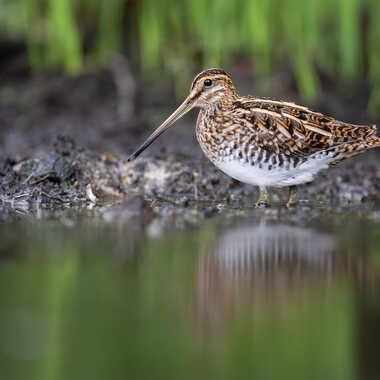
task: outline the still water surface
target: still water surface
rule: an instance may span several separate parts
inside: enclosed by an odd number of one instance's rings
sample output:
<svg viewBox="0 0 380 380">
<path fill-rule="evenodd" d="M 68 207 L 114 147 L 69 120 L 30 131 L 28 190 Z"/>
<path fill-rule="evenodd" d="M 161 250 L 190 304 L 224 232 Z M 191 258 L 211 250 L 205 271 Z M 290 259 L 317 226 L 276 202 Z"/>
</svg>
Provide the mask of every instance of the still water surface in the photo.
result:
<svg viewBox="0 0 380 380">
<path fill-rule="evenodd" d="M 380 363 L 378 349 L 380 338 L 380 224 L 354 215 L 336 214 L 297 218 L 253 210 L 248 216 L 231 216 L 227 211 L 216 217 L 187 227 L 158 217 L 143 221 L 136 217 L 108 221 L 104 218 L 83 217 L 78 221 L 70 215 L 51 220 L 30 218 L 0 225 L 0 366 L 3 379 L 92 379 L 322 379 L 327 380 L 380 379 Z"/>
</svg>

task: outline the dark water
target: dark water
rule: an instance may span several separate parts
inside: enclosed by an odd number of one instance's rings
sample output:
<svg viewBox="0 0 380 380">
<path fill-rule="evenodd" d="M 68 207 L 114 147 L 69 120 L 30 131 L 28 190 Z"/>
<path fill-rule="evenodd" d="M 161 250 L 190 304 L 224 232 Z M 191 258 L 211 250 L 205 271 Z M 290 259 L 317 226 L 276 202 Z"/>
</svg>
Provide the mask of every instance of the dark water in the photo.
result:
<svg viewBox="0 0 380 380">
<path fill-rule="evenodd" d="M 249 215 L 237 216 L 225 211 L 216 217 L 190 226 L 175 219 L 130 217 L 126 218 L 88 217 L 77 218 L 67 213 L 57 219 L 38 216 L 0 225 L 0 366 L 2 379 L 279 379 L 380 379 L 379 343 L 380 339 L 380 223 L 352 214 L 325 214 L 294 217 L 290 214 L 253 210 Z"/>
</svg>

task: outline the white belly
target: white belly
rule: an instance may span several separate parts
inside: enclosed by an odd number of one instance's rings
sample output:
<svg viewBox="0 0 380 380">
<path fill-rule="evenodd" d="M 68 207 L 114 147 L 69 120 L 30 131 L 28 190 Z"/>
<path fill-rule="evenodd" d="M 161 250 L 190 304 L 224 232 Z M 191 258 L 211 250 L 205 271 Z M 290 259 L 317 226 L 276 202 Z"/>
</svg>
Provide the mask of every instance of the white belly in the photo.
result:
<svg viewBox="0 0 380 380">
<path fill-rule="evenodd" d="M 215 161 L 214 163 L 221 171 L 235 179 L 245 183 L 265 187 L 282 187 L 301 184 L 312 181 L 317 173 L 323 169 L 327 169 L 330 163 L 337 160 L 339 157 L 332 157 L 332 155 L 324 155 L 320 154 L 308 159 L 308 161 L 301 163 L 295 167 L 291 165 L 284 167 L 277 166 L 273 167 L 269 171 L 269 166 L 264 164 L 261 168 L 256 165 L 251 165 L 235 158 L 227 159 L 220 161 Z"/>
</svg>

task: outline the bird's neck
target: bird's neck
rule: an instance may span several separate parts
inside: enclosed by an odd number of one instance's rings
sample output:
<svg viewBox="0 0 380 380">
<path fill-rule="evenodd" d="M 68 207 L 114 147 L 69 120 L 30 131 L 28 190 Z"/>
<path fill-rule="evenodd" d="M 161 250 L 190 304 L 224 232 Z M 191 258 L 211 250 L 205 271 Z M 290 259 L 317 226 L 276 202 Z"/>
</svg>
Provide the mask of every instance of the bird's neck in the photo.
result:
<svg viewBox="0 0 380 380">
<path fill-rule="evenodd" d="M 233 103 L 237 101 L 239 98 L 239 96 L 234 90 L 212 102 L 207 103 L 204 108 L 203 106 L 202 108 L 202 112 L 203 114 L 212 115 L 221 113 L 225 112 L 233 107 Z"/>
<path fill-rule="evenodd" d="M 215 161 L 218 157 L 217 153 L 221 143 L 219 131 L 224 125 L 230 117 L 230 112 L 234 107 L 234 102 L 238 101 L 239 97 L 236 93 L 235 93 L 222 97 L 216 101 L 202 108 L 199 114 L 196 127 L 196 134 L 199 144 L 206 155 L 211 161 Z"/>
</svg>

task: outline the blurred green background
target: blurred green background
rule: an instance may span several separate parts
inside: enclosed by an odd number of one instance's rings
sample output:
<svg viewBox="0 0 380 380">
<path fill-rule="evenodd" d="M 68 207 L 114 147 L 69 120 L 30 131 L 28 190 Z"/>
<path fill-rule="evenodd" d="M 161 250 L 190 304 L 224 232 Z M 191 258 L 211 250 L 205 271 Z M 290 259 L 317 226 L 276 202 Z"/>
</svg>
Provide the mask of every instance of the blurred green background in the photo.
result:
<svg viewBox="0 0 380 380">
<path fill-rule="evenodd" d="M 152 229 L 129 219 L 105 223 L 98 219 L 83 219 L 81 224 L 69 227 L 57 220 L 32 220 L 3 226 L 0 233 L 0 363 L 4 379 L 72 380 L 136 379 L 279 380 L 367 380 L 379 378 L 378 339 L 380 335 L 378 299 L 380 287 L 378 265 L 379 252 L 378 224 L 355 218 L 336 215 L 332 218 L 315 219 L 311 226 L 297 226 L 285 223 L 273 224 L 266 219 L 230 219 L 227 227 L 225 217 L 211 219 L 192 229 L 173 228 L 151 235 Z M 150 226 L 160 222 L 155 218 Z"/>
<path fill-rule="evenodd" d="M 380 116 L 380 2 L 376 0 L 234 0 L 75 0 L 0 0 L 0 33 L 7 38 L 25 41 L 31 67 L 36 71 L 57 68 L 74 75 L 90 69 L 106 67 L 114 53 L 124 53 L 146 73 L 155 78 L 165 72 L 173 77 L 178 93 L 184 90 L 194 72 L 207 67 L 228 67 L 239 60 L 248 61 L 258 82 L 266 84 L 274 71 L 282 67 L 289 68 L 294 75 L 300 96 L 312 102 L 319 98 L 321 78 L 330 78 L 345 90 L 351 88 L 360 81 L 367 81 L 370 93 L 369 111 L 372 116 Z"/>
</svg>

